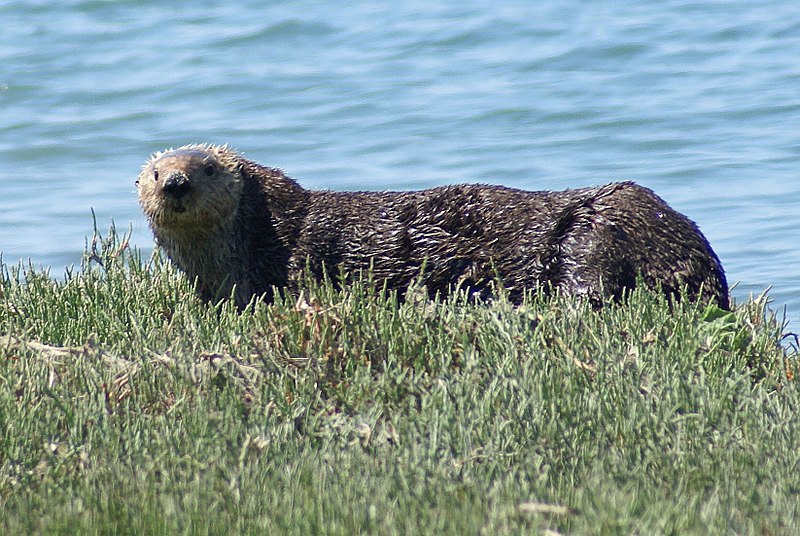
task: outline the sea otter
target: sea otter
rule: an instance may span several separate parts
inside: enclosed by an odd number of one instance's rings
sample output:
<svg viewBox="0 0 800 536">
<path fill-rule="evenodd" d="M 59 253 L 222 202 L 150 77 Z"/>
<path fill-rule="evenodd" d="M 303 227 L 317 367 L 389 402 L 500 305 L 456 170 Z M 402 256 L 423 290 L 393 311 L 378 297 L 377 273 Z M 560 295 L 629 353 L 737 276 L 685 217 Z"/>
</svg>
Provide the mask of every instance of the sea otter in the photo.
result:
<svg viewBox="0 0 800 536">
<path fill-rule="evenodd" d="M 620 299 L 638 280 L 675 298 L 684 290 L 687 297 L 729 308 L 728 287 L 720 261 L 696 225 L 648 189 L 630 182 L 562 191 L 528 191 L 492 185 L 454 185 L 409 192 L 342 192 L 306 190 L 279 169 L 258 165 L 225 146 L 198 144 L 156 153 L 147 161 L 137 180 L 138 197 L 157 242 L 180 269 L 197 281 L 199 291 L 207 301 L 231 297 L 243 308 L 255 297 L 271 298 L 275 289 L 297 290 L 305 271 L 316 277 L 372 272 L 375 280 L 402 294 L 417 277 L 432 296 L 443 296 L 458 286 L 485 297 L 495 281 L 502 283 L 513 303 L 520 303 L 526 290 L 558 291 L 588 298 L 596 308 L 607 298 Z"/>
</svg>

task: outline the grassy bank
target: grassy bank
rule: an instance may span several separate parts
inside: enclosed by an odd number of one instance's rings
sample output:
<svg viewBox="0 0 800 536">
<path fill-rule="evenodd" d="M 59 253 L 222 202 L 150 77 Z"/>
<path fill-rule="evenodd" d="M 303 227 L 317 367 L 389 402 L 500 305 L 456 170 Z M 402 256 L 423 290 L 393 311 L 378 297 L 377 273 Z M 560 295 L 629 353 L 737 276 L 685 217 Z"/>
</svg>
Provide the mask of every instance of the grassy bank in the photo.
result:
<svg viewBox="0 0 800 536">
<path fill-rule="evenodd" d="M 268 533 L 493 534 L 554 531 L 562 533 L 792 533 L 800 528 L 800 433 L 797 353 L 781 349 L 781 327 L 758 300 L 739 304 L 733 314 L 683 303 L 671 309 L 659 296 L 637 291 L 626 307 L 609 306 L 597 314 L 575 299 L 531 299 L 519 309 L 500 299 L 490 305 L 465 304 L 458 296 L 444 302 L 410 299 L 403 304 L 360 283 L 337 292 L 328 285 L 310 285 L 303 296 L 237 313 L 230 306 L 210 307 L 195 300 L 189 284 L 164 261 L 142 261 L 115 235 L 91 247 L 84 267 L 56 282 L 39 270 L 4 267 L 0 295 L 0 533 Z"/>
</svg>

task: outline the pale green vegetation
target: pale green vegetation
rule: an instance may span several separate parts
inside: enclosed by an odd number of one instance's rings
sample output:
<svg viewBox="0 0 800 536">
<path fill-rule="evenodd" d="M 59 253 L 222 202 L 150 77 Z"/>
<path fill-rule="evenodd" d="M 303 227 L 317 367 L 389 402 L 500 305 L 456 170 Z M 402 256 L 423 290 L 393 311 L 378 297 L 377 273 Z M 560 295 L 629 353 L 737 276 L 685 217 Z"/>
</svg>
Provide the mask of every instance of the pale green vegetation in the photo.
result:
<svg viewBox="0 0 800 536">
<path fill-rule="evenodd" d="M 743 533 L 788 534 L 800 531 L 800 397 L 797 354 L 762 298 L 739 304 L 732 313 L 687 303 L 669 305 L 659 295 L 636 291 L 625 306 L 610 305 L 597 313 L 576 299 L 532 297 L 517 309 L 501 298 L 488 305 L 466 303 L 462 295 L 438 302 L 412 296 L 403 303 L 361 281 L 339 290 L 309 282 L 303 295 L 238 312 L 228 304 L 211 307 L 196 300 L 190 284 L 162 259 L 143 261 L 112 232 L 80 268 L 58 281 L 39 270 L 3 266 L 0 295 L 0 533 L 127 534 L 350 534 L 603 533 L 676 534 Z"/>
</svg>

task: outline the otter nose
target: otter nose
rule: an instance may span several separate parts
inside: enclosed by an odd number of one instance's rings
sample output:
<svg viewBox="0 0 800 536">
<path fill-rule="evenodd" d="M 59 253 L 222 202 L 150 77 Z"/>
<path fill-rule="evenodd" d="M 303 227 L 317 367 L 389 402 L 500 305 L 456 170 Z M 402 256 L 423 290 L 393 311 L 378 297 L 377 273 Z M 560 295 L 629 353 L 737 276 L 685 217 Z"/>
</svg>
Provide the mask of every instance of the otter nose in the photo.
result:
<svg viewBox="0 0 800 536">
<path fill-rule="evenodd" d="M 190 191 L 191 187 L 189 180 L 185 175 L 179 172 L 172 172 L 163 183 L 162 190 L 168 195 L 177 199 L 180 199 Z"/>
</svg>

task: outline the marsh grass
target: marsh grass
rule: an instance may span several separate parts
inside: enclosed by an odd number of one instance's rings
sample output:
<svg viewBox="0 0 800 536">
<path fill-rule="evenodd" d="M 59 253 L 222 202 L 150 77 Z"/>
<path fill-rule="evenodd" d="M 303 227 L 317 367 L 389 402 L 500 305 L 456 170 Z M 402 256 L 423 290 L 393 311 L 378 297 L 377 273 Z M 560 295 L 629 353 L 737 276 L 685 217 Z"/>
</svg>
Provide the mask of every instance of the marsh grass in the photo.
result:
<svg viewBox="0 0 800 536">
<path fill-rule="evenodd" d="M 89 243 L 83 265 L 59 280 L 32 268 L 2 266 L 0 289 L 0 533 L 222 534 L 227 533 L 353 534 L 502 533 L 793 533 L 800 527 L 800 441 L 797 349 L 783 345 L 784 329 L 762 296 L 736 306 L 732 313 L 684 302 L 669 305 L 661 296 L 636 290 L 623 306 L 610 304 L 598 313 L 576 299 L 530 295 L 520 308 L 501 298 L 489 304 L 469 303 L 463 294 L 432 302 L 412 292 L 403 302 L 365 278 L 337 291 L 334 284 L 309 281 L 301 295 L 280 297 L 274 304 L 253 303 L 241 314 L 228 303 L 208 306 L 195 298 L 190 283 L 158 255 L 145 261 L 114 231 Z"/>
</svg>

